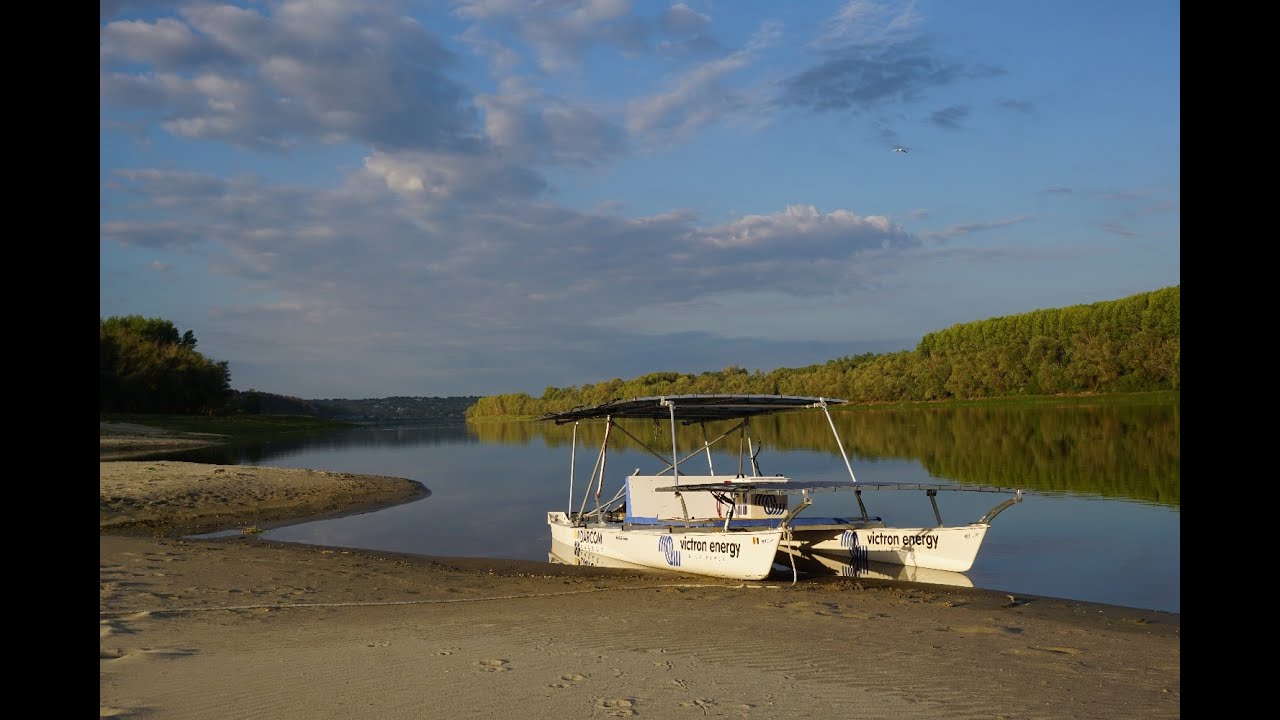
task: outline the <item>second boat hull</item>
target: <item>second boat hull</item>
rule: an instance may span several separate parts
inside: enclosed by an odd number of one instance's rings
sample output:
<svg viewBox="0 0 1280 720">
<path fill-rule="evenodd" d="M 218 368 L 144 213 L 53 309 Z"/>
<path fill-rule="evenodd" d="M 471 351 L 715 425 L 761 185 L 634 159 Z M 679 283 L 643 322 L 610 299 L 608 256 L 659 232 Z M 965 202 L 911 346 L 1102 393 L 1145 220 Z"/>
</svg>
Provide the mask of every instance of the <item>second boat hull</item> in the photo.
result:
<svg viewBox="0 0 1280 720">
<path fill-rule="evenodd" d="M 971 569 L 990 524 L 976 523 L 969 525 L 949 527 L 911 528 L 879 527 L 796 531 L 788 546 L 807 553 L 822 553 L 875 562 L 962 573 Z"/>
</svg>

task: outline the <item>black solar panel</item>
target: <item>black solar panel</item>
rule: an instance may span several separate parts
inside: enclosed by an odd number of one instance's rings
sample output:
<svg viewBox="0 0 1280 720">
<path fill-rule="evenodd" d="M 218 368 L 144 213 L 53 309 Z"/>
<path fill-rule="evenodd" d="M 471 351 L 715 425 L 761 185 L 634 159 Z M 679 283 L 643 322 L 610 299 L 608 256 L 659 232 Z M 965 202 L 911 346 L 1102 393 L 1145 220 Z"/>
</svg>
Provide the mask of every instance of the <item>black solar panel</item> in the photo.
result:
<svg viewBox="0 0 1280 720">
<path fill-rule="evenodd" d="M 578 420 L 611 417 L 616 418 L 670 419 L 670 410 L 666 402 L 674 404 L 676 420 L 686 424 L 719 420 L 738 419 L 816 406 L 823 404 L 834 405 L 846 403 L 843 399 L 797 396 L 729 394 L 695 394 L 645 397 L 623 400 L 616 400 L 594 406 L 576 408 L 564 412 L 547 414 L 539 418 L 561 424 Z"/>
</svg>

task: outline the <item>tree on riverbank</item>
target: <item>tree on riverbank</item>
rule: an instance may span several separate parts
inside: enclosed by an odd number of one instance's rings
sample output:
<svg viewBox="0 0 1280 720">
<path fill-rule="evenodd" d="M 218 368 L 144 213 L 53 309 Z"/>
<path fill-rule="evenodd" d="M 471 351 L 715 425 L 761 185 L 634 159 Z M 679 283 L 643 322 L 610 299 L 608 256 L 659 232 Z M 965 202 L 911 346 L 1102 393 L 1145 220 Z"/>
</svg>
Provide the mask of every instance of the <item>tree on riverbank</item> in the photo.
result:
<svg viewBox="0 0 1280 720">
<path fill-rule="evenodd" d="M 210 360 L 196 350 L 197 340 L 191 330 L 181 334 L 171 321 L 132 315 L 100 319 L 100 412 L 210 414 L 224 407 L 231 395 L 228 363 Z"/>
<path fill-rule="evenodd" d="M 924 336 L 914 351 L 848 356 L 812 366 L 751 372 L 736 366 L 697 375 L 665 372 L 568 388 L 547 387 L 540 399 L 521 393 L 484 397 L 468 410 L 467 419 L 530 416 L 625 398 L 671 394 L 748 393 L 839 397 L 856 403 L 964 400 L 1023 396 L 1180 390 L 1180 285 L 1116 300 L 963 323 Z"/>
</svg>

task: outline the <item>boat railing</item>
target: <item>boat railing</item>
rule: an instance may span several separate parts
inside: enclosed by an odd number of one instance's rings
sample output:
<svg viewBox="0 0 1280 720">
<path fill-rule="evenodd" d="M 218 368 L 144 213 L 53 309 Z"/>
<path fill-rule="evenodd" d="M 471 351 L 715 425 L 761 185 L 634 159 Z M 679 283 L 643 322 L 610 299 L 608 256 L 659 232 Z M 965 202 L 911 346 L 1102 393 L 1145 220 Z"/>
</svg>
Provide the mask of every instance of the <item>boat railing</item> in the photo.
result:
<svg viewBox="0 0 1280 720">
<path fill-rule="evenodd" d="M 978 485 L 953 485 L 933 483 L 855 482 L 821 482 L 789 481 L 781 483 L 762 481 L 768 478 L 736 478 L 717 483 L 691 483 L 654 487 L 654 491 L 673 492 L 692 492 L 773 494 L 803 494 L 806 499 L 811 492 L 851 491 L 855 493 L 864 521 L 870 519 L 861 496 L 864 490 L 909 490 L 924 491 L 929 498 L 938 527 L 945 526 L 936 499 L 939 491 L 994 493 L 1013 493 L 1011 497 L 994 506 L 973 524 L 990 524 L 996 516 L 1009 507 L 1022 501 L 1024 493 L 1022 489 L 998 486 Z"/>
</svg>

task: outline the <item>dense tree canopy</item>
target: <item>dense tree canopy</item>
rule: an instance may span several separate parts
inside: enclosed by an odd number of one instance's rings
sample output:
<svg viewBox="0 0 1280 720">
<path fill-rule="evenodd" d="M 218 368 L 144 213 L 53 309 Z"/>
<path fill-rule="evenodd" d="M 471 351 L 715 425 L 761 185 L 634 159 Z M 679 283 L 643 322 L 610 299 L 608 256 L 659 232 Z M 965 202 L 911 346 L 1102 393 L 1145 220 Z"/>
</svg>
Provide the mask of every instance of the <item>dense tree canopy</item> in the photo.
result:
<svg viewBox="0 0 1280 720">
<path fill-rule="evenodd" d="M 530 416 L 623 398 L 670 394 L 736 392 L 837 397 L 860 403 L 977 399 L 1016 396 L 1180 390 L 1180 285 L 1119 300 L 1047 310 L 962 324 L 924 336 L 914 351 L 850 356 L 807 367 L 750 372 L 737 366 L 696 375 L 662 372 L 570 388 L 547 387 L 540 399 L 521 393 L 484 397 L 468 410 L 468 418 Z"/>
<path fill-rule="evenodd" d="M 168 320 L 131 315 L 100 319 L 100 412 L 163 413 L 212 413 L 222 408 L 231 395 L 228 363 L 211 361 L 195 350 L 197 341 L 192 330 L 182 333 Z"/>
</svg>

